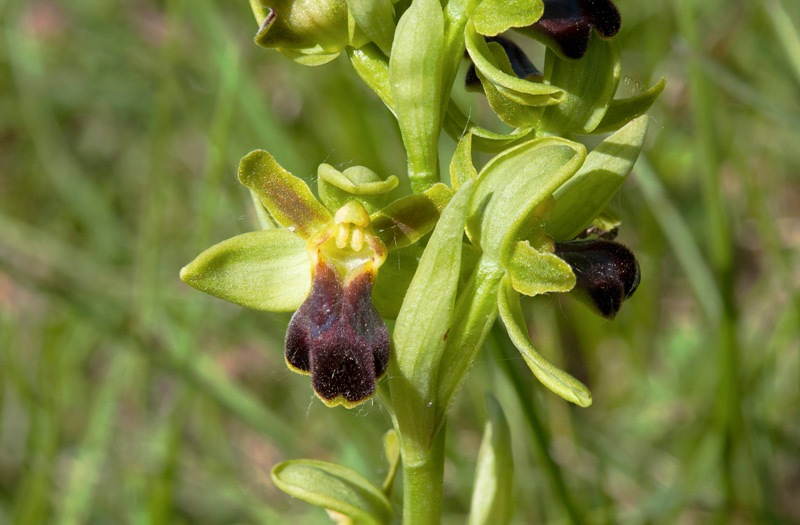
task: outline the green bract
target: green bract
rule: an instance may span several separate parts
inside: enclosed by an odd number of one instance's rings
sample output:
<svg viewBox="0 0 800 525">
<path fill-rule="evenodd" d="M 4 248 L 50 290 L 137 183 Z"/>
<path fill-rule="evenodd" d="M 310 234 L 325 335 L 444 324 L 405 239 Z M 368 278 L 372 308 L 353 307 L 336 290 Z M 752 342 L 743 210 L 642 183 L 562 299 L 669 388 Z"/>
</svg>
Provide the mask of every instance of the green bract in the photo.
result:
<svg viewBox="0 0 800 525">
<path fill-rule="evenodd" d="M 292 460 L 277 464 L 272 470 L 271 477 L 276 486 L 285 492 L 306 502 L 343 515 L 351 519 L 354 525 L 382 525 L 390 522 L 392 513 L 392 505 L 381 490 L 376 487 L 361 475 L 352 470 L 337 464 L 314 460 Z"/>
</svg>

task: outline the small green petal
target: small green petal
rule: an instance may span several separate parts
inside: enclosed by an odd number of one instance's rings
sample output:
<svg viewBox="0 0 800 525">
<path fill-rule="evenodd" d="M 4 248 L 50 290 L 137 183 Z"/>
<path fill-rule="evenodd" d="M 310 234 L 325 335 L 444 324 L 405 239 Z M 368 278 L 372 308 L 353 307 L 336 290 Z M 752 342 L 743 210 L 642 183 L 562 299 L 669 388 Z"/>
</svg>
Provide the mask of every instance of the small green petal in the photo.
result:
<svg viewBox="0 0 800 525">
<path fill-rule="evenodd" d="M 479 34 L 487 36 L 495 36 L 512 28 L 518 28 L 532 25 L 541 18 L 544 11 L 544 3 L 540 0 L 481 0 L 470 15 Z"/>
<path fill-rule="evenodd" d="M 271 311 L 294 311 L 303 303 L 311 288 L 310 262 L 306 250 L 306 243 L 298 236 L 286 230 L 265 230 L 240 235 L 217 244 L 206 250 L 181 270 L 180 276 L 183 281 L 197 289 L 214 296 L 249 308 Z"/>
<path fill-rule="evenodd" d="M 519 241 L 515 245 L 510 257 L 505 266 L 508 271 L 513 289 L 525 295 L 532 296 L 552 292 L 567 292 L 574 287 L 576 279 L 569 265 L 553 253 L 539 251 L 534 248 L 526 241 Z"/>
<path fill-rule="evenodd" d="M 556 201 L 546 225 L 547 232 L 558 242 L 572 239 L 592 223 L 593 219 L 605 209 L 620 188 L 636 162 L 644 142 L 650 118 L 645 115 L 637 118 L 606 139 L 589 154 L 580 170 L 554 193 Z"/>
<path fill-rule="evenodd" d="M 499 313 L 513 343 L 521 353 L 524 360 L 539 381 L 546 387 L 566 400 L 586 408 L 592 404 L 592 396 L 587 387 L 569 374 L 556 367 L 535 350 L 529 338 L 519 302 L 519 294 L 512 288 L 510 276 L 505 276 L 501 282 L 498 303 Z"/>
<path fill-rule="evenodd" d="M 565 94 L 559 87 L 520 79 L 516 75 L 507 73 L 500 68 L 484 38 L 476 32 L 473 24 L 470 20 L 465 27 L 465 40 L 466 48 L 477 70 L 481 72 L 506 97 L 520 104 L 531 106 L 544 106 L 558 103 Z"/>
<path fill-rule="evenodd" d="M 282 168 L 270 154 L 263 150 L 256 150 L 245 156 L 240 162 L 238 176 L 240 182 L 257 193 L 273 218 L 282 226 L 290 229 L 305 239 L 326 226 L 332 218 L 330 213 L 314 196 L 306 183 Z"/>
<path fill-rule="evenodd" d="M 478 125 L 467 117 L 454 103 L 450 103 L 445 116 L 444 129 L 454 140 L 460 140 L 462 136 L 468 133 L 472 135 L 472 148 L 481 151 L 498 153 L 508 148 L 508 146 L 527 137 L 533 131 L 533 127 L 526 127 L 515 130 L 508 134 L 495 133 Z"/>
<path fill-rule="evenodd" d="M 340 513 L 352 519 L 354 524 L 373 525 L 381 525 L 391 522 L 392 510 L 391 504 L 381 490 L 355 471 L 337 464 L 315 460 L 302 459 L 283 462 L 278 464 L 272 469 L 271 478 L 277 487 L 288 494 L 311 504 Z"/>
<path fill-rule="evenodd" d="M 414 243 L 434 228 L 441 213 L 453 195 L 453 191 L 444 184 L 438 183 L 421 193 L 401 198 L 391 203 L 371 216 L 372 229 L 388 249 L 399 249 Z"/>
<path fill-rule="evenodd" d="M 477 75 L 481 82 L 486 96 L 490 106 L 500 120 L 511 126 L 519 128 L 532 126 L 542 117 L 543 107 L 530 106 L 518 103 L 504 94 L 508 91 L 500 91 L 495 85 L 488 81 L 486 77 L 480 70 L 476 70 Z M 514 74 L 510 61 L 502 45 L 491 41 L 488 45 L 494 59 L 501 71 L 507 74 Z"/>
<path fill-rule="evenodd" d="M 384 204 L 390 192 L 398 186 L 400 180 L 395 176 L 390 176 L 385 182 L 374 171 L 362 166 L 354 166 L 346 169 L 342 172 L 327 164 L 322 163 L 318 168 L 318 189 L 321 201 L 330 209 L 339 209 L 354 198 L 363 204 L 369 213 L 373 213 Z"/>
</svg>

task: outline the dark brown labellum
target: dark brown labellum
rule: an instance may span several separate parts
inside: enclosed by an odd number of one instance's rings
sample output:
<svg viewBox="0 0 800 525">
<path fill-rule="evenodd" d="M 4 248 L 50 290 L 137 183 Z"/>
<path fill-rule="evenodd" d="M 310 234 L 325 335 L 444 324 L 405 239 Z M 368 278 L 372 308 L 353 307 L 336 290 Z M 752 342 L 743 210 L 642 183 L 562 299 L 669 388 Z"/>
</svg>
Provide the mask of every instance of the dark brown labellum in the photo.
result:
<svg viewBox="0 0 800 525">
<path fill-rule="evenodd" d="M 344 285 L 337 269 L 321 258 L 316 268 L 311 294 L 292 317 L 287 333 L 286 342 L 286 359 L 291 368 L 311 374 L 312 386 L 319 397 L 328 405 L 343 404 L 350 408 L 368 399 L 374 394 L 376 381 L 384 374 L 388 363 L 390 343 L 388 331 L 385 323 L 373 306 L 371 296 L 373 273 L 368 271 L 356 273 Z"/>
<path fill-rule="evenodd" d="M 611 0 L 544 0 L 544 12 L 542 17 L 531 27 L 547 39 L 556 45 L 561 53 L 568 58 L 581 58 L 587 51 L 592 28 L 596 29 L 603 38 L 610 38 L 616 35 L 620 28 L 621 18 L 619 11 Z"/>
<path fill-rule="evenodd" d="M 633 253 L 625 246 L 615 242 L 603 240 L 589 240 L 555 243 L 555 253 L 571 266 L 576 277 L 576 285 L 574 291 L 585 303 L 602 316 L 611 319 L 617 315 L 624 301 L 632 296 L 640 282 L 640 268 Z"/>
</svg>

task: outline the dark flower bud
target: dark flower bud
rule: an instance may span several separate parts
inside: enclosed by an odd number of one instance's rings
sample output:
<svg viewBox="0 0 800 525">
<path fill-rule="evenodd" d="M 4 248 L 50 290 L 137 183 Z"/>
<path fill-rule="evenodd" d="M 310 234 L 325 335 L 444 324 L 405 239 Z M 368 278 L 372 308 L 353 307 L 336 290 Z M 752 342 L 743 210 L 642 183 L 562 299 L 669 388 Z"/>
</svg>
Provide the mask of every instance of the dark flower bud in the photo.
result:
<svg viewBox="0 0 800 525">
<path fill-rule="evenodd" d="M 495 42 L 501 45 L 505 51 L 513 70 L 517 77 L 534 81 L 541 81 L 543 75 L 533 64 L 522 49 L 510 39 L 501 36 L 485 37 L 486 42 Z M 474 64 L 470 64 L 465 77 L 465 85 L 468 90 L 479 92 L 483 90 Z"/>
<path fill-rule="evenodd" d="M 610 38 L 616 35 L 620 28 L 621 18 L 619 11 L 611 0 L 544 0 L 544 12 L 541 18 L 530 28 L 540 35 L 548 44 L 552 44 L 567 58 L 580 58 L 586 53 L 592 29 L 594 27 L 603 38 Z"/>
<path fill-rule="evenodd" d="M 573 291 L 579 299 L 605 318 L 612 319 L 617 315 L 624 301 L 632 296 L 640 282 L 640 268 L 633 253 L 626 247 L 619 243 L 603 240 L 588 240 L 555 243 L 555 254 L 569 264 L 576 276 L 576 284 Z"/>
</svg>

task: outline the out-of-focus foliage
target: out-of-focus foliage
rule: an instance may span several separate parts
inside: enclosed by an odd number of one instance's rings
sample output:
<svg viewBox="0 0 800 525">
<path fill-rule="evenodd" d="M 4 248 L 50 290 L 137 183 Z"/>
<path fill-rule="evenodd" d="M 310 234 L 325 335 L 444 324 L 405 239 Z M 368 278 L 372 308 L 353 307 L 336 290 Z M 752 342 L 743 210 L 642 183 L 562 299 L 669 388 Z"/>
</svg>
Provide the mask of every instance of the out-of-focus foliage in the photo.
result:
<svg viewBox="0 0 800 525">
<path fill-rule="evenodd" d="M 345 57 L 308 69 L 252 44 L 256 29 L 247 3 L 175 0 L 124 4 L 94 0 L 0 0 L 0 523 L 326 523 L 326 514 L 280 493 L 269 481 L 269 469 L 285 458 L 312 457 L 343 463 L 378 486 L 388 471 L 380 439 L 391 423 L 376 402 L 353 411 L 329 410 L 314 398 L 305 379 L 285 369 L 281 338 L 289 316 L 251 311 L 195 293 L 176 278 L 181 264 L 212 243 L 256 228 L 247 193 L 236 181 L 237 160 L 251 149 L 268 148 L 289 171 L 314 183 L 320 161 L 339 169 L 360 164 L 380 173 L 401 174 L 406 167 L 399 132 L 382 103 L 360 84 Z M 641 2 L 618 0 L 624 23 L 617 39 L 624 59 L 619 97 L 639 94 L 664 75 L 669 83 L 654 107 L 645 153 L 611 207 L 623 219 L 619 240 L 637 251 L 643 282 L 613 323 L 597 318 L 576 302 L 543 296 L 522 303 L 537 348 L 592 389 L 593 407 L 581 410 L 544 391 L 499 328 L 457 399 L 448 430 L 445 511 L 452 524 L 465 522 L 484 422 L 483 392 L 494 391 L 510 425 L 515 471 L 515 523 L 709 523 L 800 523 L 800 420 L 800 300 L 799 289 L 800 201 L 800 56 L 796 37 L 800 14 L 792 0 Z M 500 132 L 483 96 L 462 91 L 456 94 L 463 113 Z M 532 61 L 541 65 L 542 47 L 526 42 Z M 456 144 L 445 137 L 439 145 L 448 159 Z"/>
</svg>

